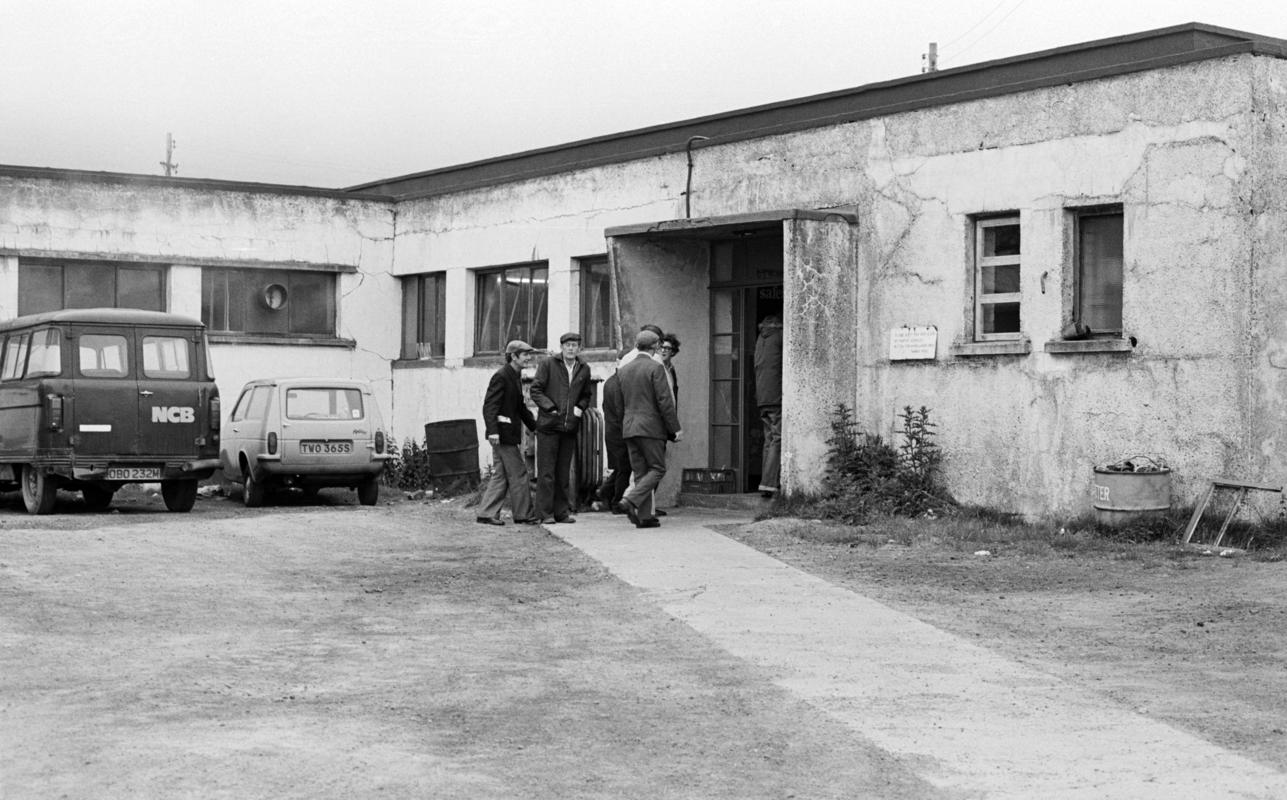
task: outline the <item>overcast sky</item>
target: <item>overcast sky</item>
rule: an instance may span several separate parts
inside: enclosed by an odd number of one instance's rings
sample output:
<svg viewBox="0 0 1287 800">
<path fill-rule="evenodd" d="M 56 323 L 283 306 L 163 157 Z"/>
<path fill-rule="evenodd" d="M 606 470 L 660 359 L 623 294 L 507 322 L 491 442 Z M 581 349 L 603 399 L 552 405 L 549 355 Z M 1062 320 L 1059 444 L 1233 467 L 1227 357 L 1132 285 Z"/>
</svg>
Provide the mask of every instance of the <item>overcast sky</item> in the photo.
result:
<svg viewBox="0 0 1287 800">
<path fill-rule="evenodd" d="M 982 0 L 883 0 L 508 0 L 501 2 L 426 0 L 0 0 L 0 164 L 162 174 L 167 132 L 174 135 L 179 176 L 340 187 L 601 135 L 919 74 L 928 42 L 938 42 L 940 69 L 1193 21 L 1287 39 L 1287 16 L 1281 0 Z"/>
</svg>

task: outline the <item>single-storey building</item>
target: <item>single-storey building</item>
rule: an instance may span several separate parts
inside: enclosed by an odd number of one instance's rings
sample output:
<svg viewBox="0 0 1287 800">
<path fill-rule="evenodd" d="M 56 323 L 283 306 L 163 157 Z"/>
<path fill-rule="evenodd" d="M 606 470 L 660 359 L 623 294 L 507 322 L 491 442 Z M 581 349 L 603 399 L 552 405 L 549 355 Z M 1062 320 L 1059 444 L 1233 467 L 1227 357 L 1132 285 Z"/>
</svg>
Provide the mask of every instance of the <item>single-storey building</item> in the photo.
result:
<svg viewBox="0 0 1287 800">
<path fill-rule="evenodd" d="M 759 434 L 749 366 L 758 320 L 773 312 L 785 319 L 783 487 L 813 489 L 821 480 L 834 408 L 846 403 L 866 430 L 894 440 L 901 408 L 927 406 L 937 426 L 945 482 L 959 500 L 1038 517 L 1079 514 L 1091 508 L 1092 467 L 1139 454 L 1164 459 L 1174 471 L 1177 500 L 1190 502 L 1212 476 L 1282 481 L 1287 465 L 1287 57 L 1287 42 L 1200 24 L 1189 24 L 652 127 L 337 190 L 0 166 L 0 318 L 61 306 L 126 304 L 189 313 L 209 325 L 220 386 L 227 395 L 258 375 L 320 373 L 369 378 L 377 384 L 398 439 L 421 436 L 426 421 L 479 417 L 482 392 L 509 338 L 556 350 L 560 333 L 578 329 L 597 378 L 611 374 L 617 350 L 649 321 L 679 335 L 680 410 L 686 439 L 672 449 L 662 502 L 674 500 L 682 466 L 733 469 L 741 492 L 757 483 Z"/>
</svg>

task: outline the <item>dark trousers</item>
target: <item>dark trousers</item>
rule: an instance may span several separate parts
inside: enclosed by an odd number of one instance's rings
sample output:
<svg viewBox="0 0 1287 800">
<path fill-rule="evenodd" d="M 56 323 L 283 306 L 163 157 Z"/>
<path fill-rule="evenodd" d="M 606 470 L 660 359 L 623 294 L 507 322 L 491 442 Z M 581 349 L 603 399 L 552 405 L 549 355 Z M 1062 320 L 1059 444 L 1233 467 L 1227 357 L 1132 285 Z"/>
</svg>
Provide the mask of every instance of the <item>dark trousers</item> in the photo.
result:
<svg viewBox="0 0 1287 800">
<path fill-rule="evenodd" d="M 535 502 L 535 516 L 542 519 L 553 517 L 557 519 L 567 516 L 570 512 L 571 484 L 570 476 L 571 464 L 576 448 L 576 433 L 554 433 L 536 432 L 536 474 L 537 482 Z"/>
<path fill-rule="evenodd" d="M 597 499 L 606 503 L 613 507 L 621 500 L 629 484 L 631 469 L 629 461 L 629 452 L 623 440 L 619 445 L 615 443 L 606 445 L 610 474 L 604 479 L 597 492 Z"/>
<path fill-rule="evenodd" d="M 654 518 L 653 494 L 666 472 L 666 440 L 641 437 L 629 437 L 626 441 L 635 481 L 633 487 L 626 492 L 624 498 L 632 503 L 638 510 L 640 521 Z"/>
</svg>

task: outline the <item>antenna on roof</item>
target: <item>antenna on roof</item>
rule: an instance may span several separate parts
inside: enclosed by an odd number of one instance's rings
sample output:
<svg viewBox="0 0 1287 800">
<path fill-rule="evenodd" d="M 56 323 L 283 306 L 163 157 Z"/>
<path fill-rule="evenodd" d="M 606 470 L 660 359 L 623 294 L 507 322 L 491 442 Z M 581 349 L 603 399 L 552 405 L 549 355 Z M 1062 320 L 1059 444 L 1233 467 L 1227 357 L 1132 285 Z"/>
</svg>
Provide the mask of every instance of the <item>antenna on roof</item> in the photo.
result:
<svg viewBox="0 0 1287 800">
<path fill-rule="evenodd" d="M 165 169 L 165 176 L 169 177 L 178 172 L 178 164 L 173 162 L 173 151 L 176 145 L 173 139 L 172 133 L 167 133 L 166 160 L 158 163 Z"/>
<path fill-rule="evenodd" d="M 922 54 L 922 73 L 934 72 L 938 71 L 938 55 L 936 42 L 929 42 L 927 53 Z"/>
</svg>

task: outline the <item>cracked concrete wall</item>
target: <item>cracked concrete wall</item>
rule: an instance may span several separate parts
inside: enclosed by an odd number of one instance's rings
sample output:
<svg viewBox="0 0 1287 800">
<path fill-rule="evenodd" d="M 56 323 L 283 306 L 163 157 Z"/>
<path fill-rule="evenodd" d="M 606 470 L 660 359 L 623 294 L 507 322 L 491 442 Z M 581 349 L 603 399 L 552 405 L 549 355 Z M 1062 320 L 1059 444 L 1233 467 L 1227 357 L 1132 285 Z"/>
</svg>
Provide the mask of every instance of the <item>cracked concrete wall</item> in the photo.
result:
<svg viewBox="0 0 1287 800">
<path fill-rule="evenodd" d="M 106 261 L 139 261 L 170 266 L 168 282 L 170 310 L 201 317 L 201 267 L 354 268 L 337 276 L 337 336 L 353 340 L 353 347 L 219 343 L 211 346 L 217 381 L 229 408 L 244 381 L 260 376 L 320 374 L 373 380 L 387 417 L 392 415 L 391 363 L 400 348 L 400 285 L 392 276 L 394 216 L 391 202 L 282 192 L 253 192 L 219 187 L 103 179 L 97 176 L 52 178 L 0 175 L 0 253 L 6 254 L 0 275 L 6 299 L 0 302 L 0 313 L 16 315 L 16 255 Z"/>
<path fill-rule="evenodd" d="M 853 354 L 852 400 L 866 429 L 891 437 L 902 406 L 930 406 L 945 454 L 945 477 L 958 499 L 1033 515 L 1089 513 L 1092 467 L 1137 454 L 1161 455 L 1174 467 L 1176 500 L 1190 502 L 1210 477 L 1220 474 L 1275 480 L 1285 466 L 1277 446 L 1287 435 L 1282 368 L 1287 362 L 1287 292 L 1284 280 L 1284 61 L 1264 56 L 1236 56 L 984 99 L 742 142 L 695 148 L 691 213 L 702 217 L 791 208 L 856 210 L 854 287 L 811 287 L 810 253 L 838 279 L 846 245 L 825 235 L 799 249 L 801 262 L 788 264 L 786 296 L 827 313 L 788 320 L 788 372 L 822 380 Z M 551 334 L 575 322 L 575 297 L 566 278 L 575 256 L 603 252 L 603 228 L 682 218 L 685 163 L 683 152 L 400 204 L 397 273 L 447 269 L 457 338 L 447 367 L 460 366 L 472 345 L 468 269 L 542 258 L 551 261 Z M 1124 328 L 1136 344 L 1129 353 L 1054 354 L 1044 350 L 1070 319 L 1074 262 L 1071 208 L 1121 203 L 1125 227 Z M 972 224 L 976 215 L 1017 213 L 1023 229 L 1022 328 L 1032 352 L 1000 356 L 959 356 L 952 344 L 972 339 L 973 289 Z M 408 392 L 452 394 L 423 406 L 473 416 L 490 368 L 442 379 L 441 371 L 422 370 Z M 889 331 L 905 325 L 937 327 L 938 355 L 931 362 L 890 362 Z M 820 422 L 811 411 L 785 409 L 786 417 L 816 465 Z"/>
</svg>

